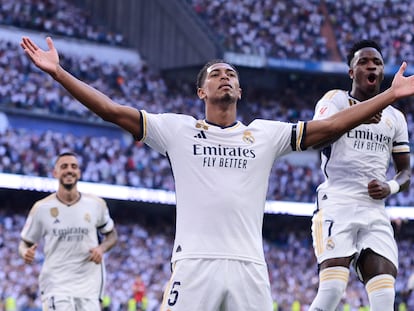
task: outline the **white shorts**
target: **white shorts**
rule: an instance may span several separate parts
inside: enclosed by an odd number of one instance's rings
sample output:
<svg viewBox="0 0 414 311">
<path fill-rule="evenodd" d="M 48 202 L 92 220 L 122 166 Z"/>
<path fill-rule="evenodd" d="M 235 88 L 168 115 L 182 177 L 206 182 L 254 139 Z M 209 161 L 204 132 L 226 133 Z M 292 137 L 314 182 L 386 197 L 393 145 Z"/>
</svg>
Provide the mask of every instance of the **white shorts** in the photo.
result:
<svg viewBox="0 0 414 311">
<path fill-rule="evenodd" d="M 243 261 L 223 259 L 183 259 L 176 262 L 173 266 L 173 270 L 172 275 L 166 287 L 160 311 L 191 311 L 195 310 L 200 311 L 272 311 L 272 301 L 267 266 L 255 263 Z"/>
<path fill-rule="evenodd" d="M 391 261 L 398 270 L 398 251 L 396 242 L 394 238 L 394 232 L 388 215 L 383 205 L 353 200 L 348 197 L 336 194 L 328 194 L 324 191 L 319 191 L 318 196 L 318 209 L 312 219 L 312 232 L 313 244 L 318 263 L 320 263 L 327 259 L 346 257 L 356 254 L 355 261 L 356 261 L 362 250 L 370 248 L 375 252 Z"/>
<path fill-rule="evenodd" d="M 80 298 L 65 296 L 55 295 L 51 295 L 53 296 L 42 297 L 42 310 L 45 311 L 101 311 L 101 308 L 99 299 Z"/>
</svg>

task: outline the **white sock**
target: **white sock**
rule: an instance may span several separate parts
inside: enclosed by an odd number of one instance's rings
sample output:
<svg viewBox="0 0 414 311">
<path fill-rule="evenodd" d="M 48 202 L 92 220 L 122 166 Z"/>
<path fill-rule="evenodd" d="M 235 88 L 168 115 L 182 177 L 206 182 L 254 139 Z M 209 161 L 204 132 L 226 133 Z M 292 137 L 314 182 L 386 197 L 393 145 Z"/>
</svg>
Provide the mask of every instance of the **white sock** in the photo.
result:
<svg viewBox="0 0 414 311">
<path fill-rule="evenodd" d="M 334 311 L 338 305 L 345 291 L 348 282 L 349 276 L 349 269 L 345 267 L 337 266 L 339 267 L 332 267 L 324 269 L 320 272 L 319 277 L 319 286 L 317 294 L 310 307 L 308 311 L 316 311 L 320 310 L 327 311 Z"/>
<path fill-rule="evenodd" d="M 365 287 L 368 294 L 370 305 L 370 311 L 394 311 L 395 287 L 395 279 L 392 275 L 385 274 L 374 276 L 370 281 L 368 281 Z"/>
</svg>

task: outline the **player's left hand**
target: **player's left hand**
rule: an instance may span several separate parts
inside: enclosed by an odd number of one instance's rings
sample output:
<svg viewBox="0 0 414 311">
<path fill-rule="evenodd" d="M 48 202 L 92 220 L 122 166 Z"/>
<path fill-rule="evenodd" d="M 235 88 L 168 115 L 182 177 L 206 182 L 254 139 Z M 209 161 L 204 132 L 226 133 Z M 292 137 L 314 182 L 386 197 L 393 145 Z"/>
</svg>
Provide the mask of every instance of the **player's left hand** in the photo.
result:
<svg viewBox="0 0 414 311">
<path fill-rule="evenodd" d="M 382 182 L 374 179 L 375 180 L 370 181 L 368 185 L 368 193 L 371 198 L 379 200 L 385 198 L 390 194 L 390 190 L 389 186 L 386 182 Z"/>
<path fill-rule="evenodd" d="M 95 262 L 96 264 L 100 264 L 102 262 L 103 254 L 103 249 L 102 251 L 101 247 L 97 246 L 97 247 L 90 249 L 90 253 L 89 260 Z"/>
</svg>

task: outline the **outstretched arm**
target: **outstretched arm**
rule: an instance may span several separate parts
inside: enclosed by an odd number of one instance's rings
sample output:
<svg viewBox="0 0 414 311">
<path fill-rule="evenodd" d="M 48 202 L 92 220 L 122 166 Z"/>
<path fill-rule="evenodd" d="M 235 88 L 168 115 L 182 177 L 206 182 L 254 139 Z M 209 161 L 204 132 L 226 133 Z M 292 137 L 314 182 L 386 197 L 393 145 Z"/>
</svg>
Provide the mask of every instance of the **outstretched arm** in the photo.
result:
<svg viewBox="0 0 414 311">
<path fill-rule="evenodd" d="M 142 130 L 140 121 L 141 115 L 137 109 L 130 107 L 121 105 L 113 101 L 106 95 L 76 78 L 60 66 L 58 53 L 54 46 L 52 39 L 48 36 L 46 40 L 49 50 L 41 50 L 29 37 L 22 37 L 21 46 L 29 58 L 38 68 L 52 76 L 60 84 L 75 98 L 85 106 L 106 121 L 116 124 L 132 134 L 136 137 L 141 137 Z"/>
<path fill-rule="evenodd" d="M 406 97 L 414 95 L 414 75 L 407 77 L 403 75 L 406 68 L 407 64 L 404 62 L 394 77 L 391 87 L 376 96 L 361 103 L 339 112 L 325 119 L 319 120 L 313 120 L 308 122 L 306 135 L 304 143 L 306 148 L 316 145 L 319 145 L 336 138 L 353 128 L 363 123 L 367 120 L 373 117 L 383 109 L 397 100 Z"/>
</svg>

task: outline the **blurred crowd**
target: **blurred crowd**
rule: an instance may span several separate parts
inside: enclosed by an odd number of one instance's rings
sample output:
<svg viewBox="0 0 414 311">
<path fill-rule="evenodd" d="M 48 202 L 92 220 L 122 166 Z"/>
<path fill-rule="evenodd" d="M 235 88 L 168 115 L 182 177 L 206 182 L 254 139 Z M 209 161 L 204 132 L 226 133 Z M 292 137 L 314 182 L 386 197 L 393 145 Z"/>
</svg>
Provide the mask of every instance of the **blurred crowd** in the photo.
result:
<svg viewBox="0 0 414 311">
<path fill-rule="evenodd" d="M 375 1 L 355 0 L 345 1 L 327 0 L 323 1 L 315 0 L 294 0 L 290 1 L 272 0 L 217 0 L 213 1 L 193 0 L 187 0 L 194 10 L 214 32 L 226 50 L 247 54 L 265 55 L 269 57 L 308 60 L 325 60 L 345 61 L 347 51 L 354 42 L 363 39 L 372 39 L 378 41 L 383 48 L 383 53 L 387 64 L 399 64 L 404 60 L 410 63 L 414 63 L 414 52 L 412 48 L 414 41 L 413 35 L 414 31 L 413 15 L 406 13 L 414 11 L 414 3 L 410 0 L 381 0 Z"/>
<path fill-rule="evenodd" d="M 106 310 L 117 311 L 128 311 L 128 301 L 134 296 L 133 289 L 135 277 L 139 276 L 145 286 L 145 311 L 158 311 L 164 287 L 170 276 L 170 258 L 173 245 L 174 225 L 165 219 L 158 219 L 142 214 L 135 219 L 125 220 L 116 219 L 120 242 L 106 255 L 107 279 L 106 294 L 110 299 L 110 307 Z M 272 227 L 264 229 L 264 250 L 269 269 L 273 299 L 279 304 L 279 310 L 291 310 L 291 305 L 297 300 L 306 310 L 316 293 L 318 281 L 317 268 L 313 252 L 310 231 L 305 221 L 280 218 L 272 220 L 266 225 Z M 35 264 L 27 266 L 18 255 L 17 248 L 19 237 L 25 218 L 24 214 L 4 215 L 0 216 L 0 263 L 2 267 L 0 271 L 0 302 L 9 297 L 14 299 L 19 311 L 29 311 L 28 305 L 39 308 L 40 302 L 37 289 L 37 279 L 43 258 L 40 245 Z M 413 237 L 405 237 L 398 240 L 400 257 L 400 269 L 396 284 L 397 291 L 403 290 L 414 267 L 414 260 L 411 255 L 413 251 Z M 358 307 L 367 305 L 367 300 L 363 286 L 352 272 L 346 293 L 341 304 L 348 303 L 356 311 Z M 409 306 L 414 307 L 414 302 L 411 298 Z"/>
<path fill-rule="evenodd" d="M 25 28 L 53 35 L 65 36 L 118 46 L 125 45 L 124 38 L 120 33 L 110 31 L 105 24 L 98 24 L 92 20 L 91 15 L 85 10 L 76 6 L 72 2 L 64 0 L 0 0 L 0 24 L 20 28 Z"/>
</svg>

